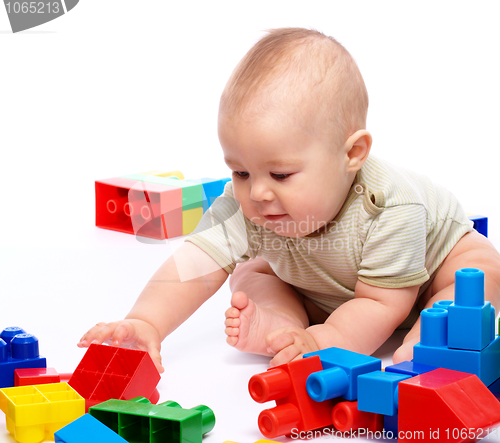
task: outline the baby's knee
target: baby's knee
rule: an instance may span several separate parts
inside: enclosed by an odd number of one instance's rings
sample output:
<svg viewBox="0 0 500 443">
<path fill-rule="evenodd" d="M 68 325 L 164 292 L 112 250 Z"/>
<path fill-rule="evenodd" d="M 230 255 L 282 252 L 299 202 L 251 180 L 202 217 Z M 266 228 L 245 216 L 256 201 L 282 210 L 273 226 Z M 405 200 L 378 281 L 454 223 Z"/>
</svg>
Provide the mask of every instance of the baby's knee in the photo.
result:
<svg viewBox="0 0 500 443">
<path fill-rule="evenodd" d="M 243 263 L 238 264 L 235 269 L 231 275 L 229 283 L 232 290 L 235 285 L 239 285 L 241 282 L 253 277 L 257 274 L 268 274 L 275 275 L 270 266 L 268 262 L 261 258 L 257 258 Z"/>
</svg>

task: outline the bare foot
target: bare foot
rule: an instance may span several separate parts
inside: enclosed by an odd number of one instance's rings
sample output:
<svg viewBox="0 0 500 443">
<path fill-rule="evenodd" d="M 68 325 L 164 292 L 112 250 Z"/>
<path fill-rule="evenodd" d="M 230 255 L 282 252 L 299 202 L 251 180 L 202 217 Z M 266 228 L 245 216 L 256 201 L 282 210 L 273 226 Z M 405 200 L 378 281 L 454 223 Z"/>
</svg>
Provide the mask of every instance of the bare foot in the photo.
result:
<svg viewBox="0 0 500 443">
<path fill-rule="evenodd" d="M 241 351 L 269 356 L 274 354 L 267 349 L 265 338 L 268 333 L 282 327 L 289 326 L 295 326 L 303 328 L 303 325 L 273 310 L 255 304 L 244 292 L 238 291 L 233 294 L 231 300 L 232 307 L 225 312 L 225 322 L 227 338 L 227 343 Z"/>
</svg>

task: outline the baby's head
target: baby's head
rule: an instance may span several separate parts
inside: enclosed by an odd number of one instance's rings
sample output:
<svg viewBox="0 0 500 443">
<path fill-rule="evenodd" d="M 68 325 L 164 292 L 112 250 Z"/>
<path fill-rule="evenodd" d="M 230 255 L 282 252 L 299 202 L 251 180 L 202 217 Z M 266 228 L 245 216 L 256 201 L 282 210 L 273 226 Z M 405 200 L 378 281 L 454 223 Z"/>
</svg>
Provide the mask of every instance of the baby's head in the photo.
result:
<svg viewBox="0 0 500 443">
<path fill-rule="evenodd" d="M 356 173 L 361 166 L 370 148 L 371 138 L 365 130 L 368 104 L 367 91 L 357 65 L 348 52 L 334 39 L 316 31 L 298 28 L 285 28 L 271 31 L 251 48 L 234 70 L 222 94 L 219 111 L 219 135 L 227 163 L 234 172 L 233 186 L 246 216 L 258 224 L 269 228 L 282 235 L 304 236 L 332 220 L 340 208 L 338 198 L 344 199 Z M 306 199 L 306 192 L 320 192 L 327 200 L 332 195 L 333 205 L 322 203 L 323 210 L 319 209 L 320 202 L 300 203 L 304 210 L 293 217 L 295 210 L 285 189 L 298 191 L 302 177 L 313 181 L 313 185 L 300 194 Z M 303 222 L 302 227 L 288 228 L 282 227 L 291 218 L 295 224 Z M 329 178 L 317 176 L 325 173 Z M 301 195 L 295 195 L 295 200 L 300 199 Z"/>
</svg>

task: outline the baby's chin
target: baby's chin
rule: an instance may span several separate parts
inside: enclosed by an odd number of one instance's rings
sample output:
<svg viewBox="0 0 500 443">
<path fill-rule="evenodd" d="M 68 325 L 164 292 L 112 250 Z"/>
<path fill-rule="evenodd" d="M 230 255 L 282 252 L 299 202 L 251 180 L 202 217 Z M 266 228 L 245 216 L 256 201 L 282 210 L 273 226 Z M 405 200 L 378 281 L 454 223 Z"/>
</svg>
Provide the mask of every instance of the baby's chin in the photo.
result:
<svg viewBox="0 0 500 443">
<path fill-rule="evenodd" d="M 305 224 L 301 225 L 289 220 L 288 222 L 284 223 L 271 223 L 265 220 L 260 223 L 256 223 L 262 227 L 266 229 L 270 230 L 279 236 L 293 238 L 302 238 L 316 231 L 317 231 L 317 227 L 310 226 Z"/>
</svg>

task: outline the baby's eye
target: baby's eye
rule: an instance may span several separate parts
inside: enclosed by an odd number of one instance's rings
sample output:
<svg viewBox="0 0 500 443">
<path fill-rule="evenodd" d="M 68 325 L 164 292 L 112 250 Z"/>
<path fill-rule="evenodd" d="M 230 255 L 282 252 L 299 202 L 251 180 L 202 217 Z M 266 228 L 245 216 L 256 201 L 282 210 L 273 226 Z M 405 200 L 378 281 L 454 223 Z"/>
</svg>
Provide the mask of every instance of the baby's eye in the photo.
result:
<svg viewBox="0 0 500 443">
<path fill-rule="evenodd" d="M 281 174 L 271 173 L 271 176 L 275 179 L 279 181 L 281 181 L 285 180 L 293 174 Z"/>
<path fill-rule="evenodd" d="M 239 178 L 246 178 L 250 175 L 246 172 L 237 171 L 233 171 L 233 176 L 235 176 Z"/>
</svg>

